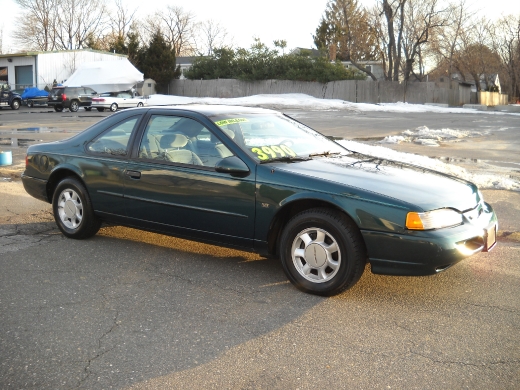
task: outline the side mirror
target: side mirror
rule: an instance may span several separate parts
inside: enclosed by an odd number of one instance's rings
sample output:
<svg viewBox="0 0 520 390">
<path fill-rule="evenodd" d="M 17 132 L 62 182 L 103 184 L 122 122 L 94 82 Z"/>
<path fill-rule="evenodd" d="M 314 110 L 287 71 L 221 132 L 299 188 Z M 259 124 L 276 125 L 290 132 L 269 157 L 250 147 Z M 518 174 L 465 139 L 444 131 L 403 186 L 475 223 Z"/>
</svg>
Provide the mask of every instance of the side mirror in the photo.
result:
<svg viewBox="0 0 520 390">
<path fill-rule="evenodd" d="M 244 177 L 249 175 L 250 171 L 248 167 L 242 160 L 235 156 L 229 156 L 231 157 L 224 158 L 217 162 L 215 166 L 215 170 L 220 173 L 226 173 L 232 176 L 237 176 Z"/>
</svg>

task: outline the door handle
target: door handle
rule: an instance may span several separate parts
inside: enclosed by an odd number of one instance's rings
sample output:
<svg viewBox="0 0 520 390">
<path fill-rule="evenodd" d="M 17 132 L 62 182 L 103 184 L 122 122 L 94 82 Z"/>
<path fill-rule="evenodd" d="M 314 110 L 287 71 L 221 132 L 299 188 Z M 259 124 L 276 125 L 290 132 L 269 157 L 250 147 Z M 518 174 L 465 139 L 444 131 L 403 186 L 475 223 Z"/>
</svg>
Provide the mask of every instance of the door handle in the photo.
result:
<svg viewBox="0 0 520 390">
<path fill-rule="evenodd" d="M 128 170 L 124 173 L 128 176 L 133 179 L 140 179 L 141 175 L 141 172 L 138 171 Z"/>
</svg>

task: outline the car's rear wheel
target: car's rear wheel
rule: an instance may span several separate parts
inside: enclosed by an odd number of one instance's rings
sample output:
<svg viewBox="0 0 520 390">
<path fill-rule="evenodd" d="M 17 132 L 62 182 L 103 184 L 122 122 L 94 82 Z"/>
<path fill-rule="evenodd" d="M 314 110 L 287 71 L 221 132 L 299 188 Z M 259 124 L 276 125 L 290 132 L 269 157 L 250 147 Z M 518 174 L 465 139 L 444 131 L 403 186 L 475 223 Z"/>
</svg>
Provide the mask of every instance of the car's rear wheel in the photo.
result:
<svg viewBox="0 0 520 390">
<path fill-rule="evenodd" d="M 57 112 L 62 112 L 63 110 L 63 106 L 57 105 L 59 106 L 54 106 L 54 110 Z"/>
<path fill-rule="evenodd" d="M 366 251 L 362 237 L 356 225 L 346 217 L 328 209 L 319 208 L 305 211 L 296 215 L 289 221 L 282 234 L 279 251 L 284 271 L 291 282 L 299 289 L 305 292 L 326 296 L 336 295 L 353 286 L 359 279 L 363 273 L 366 262 Z"/>
<path fill-rule="evenodd" d="M 85 107 L 86 112 L 87 111 L 91 111 L 92 109 L 92 107 Z"/>
<path fill-rule="evenodd" d="M 14 99 L 16 100 L 13 100 L 11 104 L 11 108 L 14 110 L 18 110 L 20 107 L 20 101 L 18 99 Z"/>
<path fill-rule="evenodd" d="M 79 109 L 79 105 L 78 101 L 74 100 L 73 99 L 70 103 L 70 107 L 69 108 L 71 112 L 77 112 Z"/>
<path fill-rule="evenodd" d="M 105 109 L 101 107 L 98 107 L 96 108 L 98 112 L 103 112 Z"/>
<path fill-rule="evenodd" d="M 34 104 L 32 100 L 28 100 L 27 102 L 27 106 L 30 108 L 31 108 L 35 105 Z"/>
<path fill-rule="evenodd" d="M 118 106 L 116 103 L 112 103 L 110 106 L 110 111 L 115 112 L 117 110 Z"/>
<path fill-rule="evenodd" d="M 137 105 L 137 107 L 143 107 L 144 106 L 142 102 L 139 102 Z"/>
<path fill-rule="evenodd" d="M 101 225 L 101 221 L 95 216 L 88 193 L 82 183 L 76 179 L 69 177 L 61 181 L 55 189 L 52 201 L 54 218 L 61 232 L 67 237 L 77 239 L 83 239 L 91 237 L 96 234 Z"/>
</svg>

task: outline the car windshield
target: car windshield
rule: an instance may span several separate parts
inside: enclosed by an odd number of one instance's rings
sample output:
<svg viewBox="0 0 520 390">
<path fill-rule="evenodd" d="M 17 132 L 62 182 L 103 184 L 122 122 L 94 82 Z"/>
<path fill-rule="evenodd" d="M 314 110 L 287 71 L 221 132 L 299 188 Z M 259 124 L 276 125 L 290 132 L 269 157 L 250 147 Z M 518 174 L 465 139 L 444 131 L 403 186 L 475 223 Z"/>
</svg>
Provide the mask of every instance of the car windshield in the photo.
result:
<svg viewBox="0 0 520 390">
<path fill-rule="evenodd" d="M 306 126 L 286 116 L 278 114 L 256 114 L 221 115 L 210 117 L 220 128 L 251 156 L 260 162 L 264 162 L 276 160 L 283 161 L 288 161 L 316 156 L 346 155 L 348 151 L 329 139 Z"/>
</svg>

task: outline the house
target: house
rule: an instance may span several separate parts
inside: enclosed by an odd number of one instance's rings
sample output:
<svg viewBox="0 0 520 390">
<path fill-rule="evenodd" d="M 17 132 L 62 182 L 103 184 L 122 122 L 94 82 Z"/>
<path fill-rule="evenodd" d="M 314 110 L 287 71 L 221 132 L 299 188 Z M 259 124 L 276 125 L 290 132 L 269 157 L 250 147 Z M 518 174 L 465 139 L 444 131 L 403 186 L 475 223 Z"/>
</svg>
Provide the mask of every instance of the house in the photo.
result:
<svg viewBox="0 0 520 390">
<path fill-rule="evenodd" d="M 381 61 L 357 61 L 358 64 L 367 68 L 371 72 L 373 73 L 377 80 L 385 80 L 383 65 Z M 298 55 L 305 54 L 312 57 L 317 57 L 327 55 L 324 52 L 316 49 L 296 48 L 289 53 L 291 54 Z M 336 50 L 335 46 L 330 46 L 328 55 L 332 62 L 336 59 Z M 352 63 L 351 61 L 342 61 L 342 64 L 347 68 L 358 69 Z M 373 80 L 368 74 L 366 80 Z"/>
<path fill-rule="evenodd" d="M 499 78 L 499 74 L 481 74 L 479 77 L 480 90 L 485 91 L 496 92 L 501 93 L 501 87 Z M 470 75 L 465 75 L 465 82 L 471 86 L 471 92 L 477 92 L 476 84 L 474 78 Z M 451 80 L 461 81 L 464 80 L 460 73 L 453 73 L 451 76 Z M 446 76 L 438 78 L 440 82 L 449 82 L 449 78 Z"/>
<path fill-rule="evenodd" d="M 196 57 L 192 56 L 188 56 L 184 57 L 176 57 L 176 65 L 180 67 L 181 73 L 179 79 L 186 79 L 185 75 L 184 77 L 184 72 L 188 70 L 192 65 Z"/>
<path fill-rule="evenodd" d="M 14 53 L 10 54 L 0 54 L 0 83 L 9 84 L 12 89 L 18 90 L 34 86 L 44 90 L 46 86 L 51 88 L 54 82 L 62 83 L 70 77 L 81 63 L 97 61 L 114 61 L 126 59 L 127 56 L 118 54 L 87 49 L 79 50 L 53 51 L 43 52 L 39 51 Z"/>
<path fill-rule="evenodd" d="M 382 62 L 378 61 L 357 61 L 358 64 L 366 68 L 377 78 L 377 81 L 385 80 L 384 68 Z M 349 61 L 342 61 L 342 64 L 347 68 L 358 69 Z M 373 80 L 368 74 L 366 80 Z"/>
</svg>

